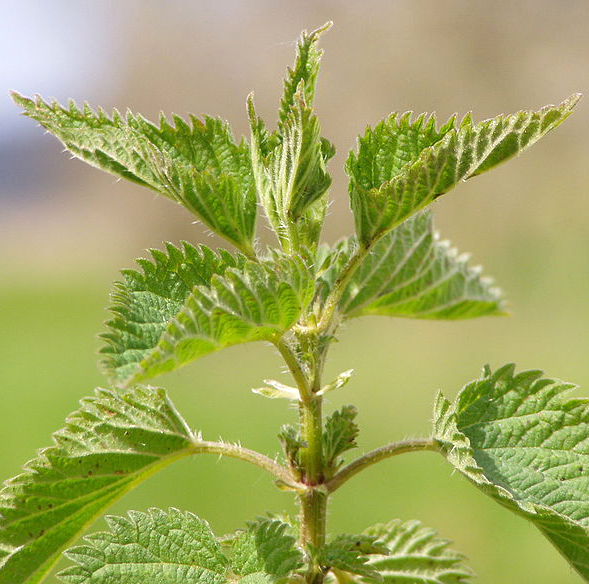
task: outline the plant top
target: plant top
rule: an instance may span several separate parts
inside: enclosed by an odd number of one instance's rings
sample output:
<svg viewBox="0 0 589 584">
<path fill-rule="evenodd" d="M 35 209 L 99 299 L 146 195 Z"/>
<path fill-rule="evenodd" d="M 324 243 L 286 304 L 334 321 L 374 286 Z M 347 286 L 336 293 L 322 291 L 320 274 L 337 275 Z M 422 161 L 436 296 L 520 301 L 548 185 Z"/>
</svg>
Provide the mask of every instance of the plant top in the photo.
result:
<svg viewBox="0 0 589 584">
<path fill-rule="evenodd" d="M 294 65 L 286 71 L 276 129 L 269 129 L 256 111 L 252 94 L 246 100 L 252 136 L 236 141 L 226 121 L 210 117 L 162 117 L 154 124 L 138 114 L 57 104 L 13 94 L 14 101 L 65 145 L 71 153 L 96 167 L 146 187 L 182 205 L 203 224 L 233 246 L 233 252 L 185 242 L 153 250 L 115 284 L 101 352 L 102 364 L 111 386 L 85 398 L 53 438 L 53 444 L 25 465 L 23 473 L 7 482 L 0 495 L 0 584 L 41 583 L 61 554 L 106 507 L 156 471 L 182 457 L 209 453 L 244 460 L 270 472 L 279 487 L 294 493 L 300 505 L 298 519 L 274 514 L 255 520 L 237 533 L 217 538 L 206 522 L 188 511 L 153 509 L 108 519 L 108 530 L 87 536 L 83 544 L 65 551 L 73 565 L 58 575 L 71 584 L 155 583 L 160 584 L 221 584 L 324 583 L 449 584 L 471 582 L 472 573 L 459 553 L 417 521 L 393 520 L 357 534 L 328 535 L 325 518 L 329 497 L 353 476 L 378 461 L 413 451 L 437 451 L 476 487 L 539 528 L 583 579 L 589 583 L 589 401 L 565 397 L 573 386 L 530 371 L 517 374 L 513 365 L 484 369 L 480 378 L 466 385 L 453 403 L 437 396 L 431 436 L 391 443 L 346 462 L 357 445 L 356 407 L 346 406 L 323 417 L 323 396 L 349 382 L 351 369 L 325 382 L 322 368 L 342 322 L 366 315 L 427 319 L 464 319 L 505 313 L 502 292 L 434 231 L 430 204 L 459 184 L 519 154 L 569 117 L 580 96 L 574 95 L 555 106 L 503 115 L 477 123 L 468 115 L 438 123 L 434 114 L 393 113 L 361 134 L 345 165 L 356 232 L 332 246 L 320 242 L 332 180 L 327 168 L 336 148 L 323 134 L 313 106 L 321 56 L 318 41 L 331 22 L 299 38 Z M 270 378 L 253 391 L 267 398 L 287 399 L 298 407 L 299 423 L 280 428 L 281 460 L 233 444 L 206 440 L 186 423 L 163 389 L 140 385 L 227 346 L 263 340 L 278 349 L 292 376 L 292 386 Z M 277 238 L 274 246 L 263 248 L 255 236 L 261 222 L 267 223 Z"/>
</svg>

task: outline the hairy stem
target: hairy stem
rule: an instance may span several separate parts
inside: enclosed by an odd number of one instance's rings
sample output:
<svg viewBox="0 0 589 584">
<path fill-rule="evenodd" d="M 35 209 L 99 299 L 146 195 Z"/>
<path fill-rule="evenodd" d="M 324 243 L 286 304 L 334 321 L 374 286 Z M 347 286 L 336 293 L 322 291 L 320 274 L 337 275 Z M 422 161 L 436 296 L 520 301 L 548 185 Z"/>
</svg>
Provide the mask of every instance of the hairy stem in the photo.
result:
<svg viewBox="0 0 589 584">
<path fill-rule="evenodd" d="M 381 461 L 394 456 L 408 452 L 427 451 L 438 451 L 438 446 L 435 440 L 429 438 L 425 439 L 414 439 L 397 442 L 376 449 L 363 455 L 343 468 L 324 485 L 330 494 L 336 490 L 352 477 L 363 470 Z"/>
<path fill-rule="evenodd" d="M 310 400 L 312 391 L 306 374 L 297 356 L 291 347 L 284 338 L 281 338 L 274 343 L 283 358 L 291 373 L 299 391 L 301 401 L 304 402 Z"/>
<path fill-rule="evenodd" d="M 332 323 L 338 305 L 346 286 L 363 260 L 369 252 L 369 248 L 360 246 L 348 262 L 338 277 L 326 301 L 321 318 L 317 326 L 317 331 L 324 331 L 328 329 Z"/>
<path fill-rule="evenodd" d="M 229 457 L 245 461 L 255 465 L 267 471 L 273 475 L 284 484 L 298 491 L 303 490 L 305 486 L 295 481 L 290 471 L 285 467 L 266 456 L 258 452 L 237 445 L 220 442 L 194 440 L 191 450 L 193 454 L 201 454 L 206 453 Z"/>
</svg>

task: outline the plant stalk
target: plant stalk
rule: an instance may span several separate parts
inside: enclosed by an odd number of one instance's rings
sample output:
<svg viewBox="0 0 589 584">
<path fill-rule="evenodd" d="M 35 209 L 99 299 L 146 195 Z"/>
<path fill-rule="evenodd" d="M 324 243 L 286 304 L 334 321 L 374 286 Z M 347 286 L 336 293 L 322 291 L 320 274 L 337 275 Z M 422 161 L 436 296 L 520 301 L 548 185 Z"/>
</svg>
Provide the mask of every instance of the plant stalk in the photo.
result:
<svg viewBox="0 0 589 584">
<path fill-rule="evenodd" d="M 414 439 L 397 442 L 378 448 L 363 455 L 343 468 L 324 485 L 329 493 L 334 492 L 348 480 L 361 471 L 378 462 L 397 455 L 409 452 L 426 451 L 437 451 L 439 448 L 437 442 L 430 438 L 424 438 L 420 439 Z"/>
</svg>

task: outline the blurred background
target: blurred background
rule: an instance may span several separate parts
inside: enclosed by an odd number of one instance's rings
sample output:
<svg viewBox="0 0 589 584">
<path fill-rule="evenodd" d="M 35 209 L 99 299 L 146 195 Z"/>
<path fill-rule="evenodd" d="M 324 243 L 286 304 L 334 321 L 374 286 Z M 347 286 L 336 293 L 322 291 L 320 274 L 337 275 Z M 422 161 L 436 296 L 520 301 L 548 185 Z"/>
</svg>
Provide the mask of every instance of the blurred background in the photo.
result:
<svg viewBox="0 0 589 584">
<path fill-rule="evenodd" d="M 19 2 L 0 0 L 0 380 L 2 390 L 0 476 L 10 477 L 44 444 L 81 397 L 104 381 L 95 363 L 109 290 L 120 269 L 166 240 L 217 243 L 185 210 L 134 185 L 121 182 L 63 154 L 60 144 L 19 113 L 8 97 L 8 90 L 131 110 L 155 120 L 160 111 L 219 115 L 229 120 L 236 135 L 246 134 L 245 96 L 254 89 L 259 113 L 273 126 L 286 65 L 291 65 L 298 33 L 333 19 L 335 27 L 323 40 L 325 55 L 315 103 L 326 135 L 340 150 L 331 164 L 333 202 L 324 235 L 332 243 L 353 229 L 342 165 L 359 132 L 395 110 L 436 111 L 440 120 L 472 110 L 476 120 L 520 109 L 535 109 L 579 91 L 589 93 L 589 5 L 588 0 L 496 2 L 369 0 L 361 2 L 248 0 L 187 1 Z M 434 395 L 439 388 L 451 397 L 488 362 L 494 367 L 510 361 L 577 383 L 589 393 L 589 178 L 588 105 L 585 97 L 570 120 L 518 159 L 463 185 L 435 204 L 438 229 L 462 251 L 469 251 L 505 291 L 513 316 L 452 323 L 365 318 L 348 324 L 333 349 L 327 376 L 352 367 L 357 371 L 350 385 L 330 399 L 329 409 L 351 402 L 359 406 L 360 450 L 428 432 Z M 331 533 L 352 532 L 382 520 L 419 518 L 467 554 L 480 583 L 575 583 L 581 581 L 534 528 L 479 494 L 434 454 L 422 453 L 387 461 L 351 481 L 334 496 L 329 515 Z M 160 379 L 188 421 L 210 439 L 221 437 L 273 454 L 278 425 L 294 420 L 294 411 L 250 393 L 262 378 L 281 375 L 280 359 L 267 345 L 255 344 L 229 349 Z M 179 462 L 117 503 L 114 512 L 154 506 L 186 508 L 207 519 L 219 535 L 266 511 L 293 510 L 291 496 L 277 491 L 265 474 L 242 463 L 203 457 Z M 262 240 L 271 240 L 261 219 Z"/>
</svg>

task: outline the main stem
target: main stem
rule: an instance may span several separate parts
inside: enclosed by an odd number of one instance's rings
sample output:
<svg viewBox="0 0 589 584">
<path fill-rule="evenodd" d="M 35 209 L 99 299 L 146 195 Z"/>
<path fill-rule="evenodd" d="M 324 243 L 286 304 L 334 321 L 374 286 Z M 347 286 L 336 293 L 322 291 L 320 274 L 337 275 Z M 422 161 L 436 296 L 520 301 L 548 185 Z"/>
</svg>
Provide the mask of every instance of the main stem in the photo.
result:
<svg viewBox="0 0 589 584">
<path fill-rule="evenodd" d="M 301 461 L 303 469 L 303 479 L 306 489 L 299 495 L 301 516 L 301 543 L 304 549 L 321 549 L 325 544 L 326 522 L 326 513 L 328 493 L 324 485 L 324 466 L 322 442 L 322 398 L 313 393 L 310 399 L 300 402 L 301 437 L 305 444 L 301 451 Z M 306 577 L 307 584 L 322 584 L 324 576 L 320 566 L 313 562 L 309 553 L 308 569 Z"/>
<path fill-rule="evenodd" d="M 300 450 L 300 460 L 304 489 L 299 490 L 300 516 L 300 545 L 307 553 L 308 566 L 305 578 L 308 584 L 322 584 L 324 577 L 323 571 L 313 558 L 312 550 L 320 550 L 325 544 L 326 522 L 326 512 L 328 492 L 325 486 L 325 473 L 322 438 L 323 434 L 322 407 L 322 397 L 317 394 L 321 388 L 321 378 L 324 350 L 308 338 L 298 337 L 297 346 L 308 354 L 304 365 L 292 345 L 282 340 L 277 343 L 277 347 L 289 368 L 298 386 L 300 397 L 299 405 L 300 437 L 303 446 Z"/>
</svg>

